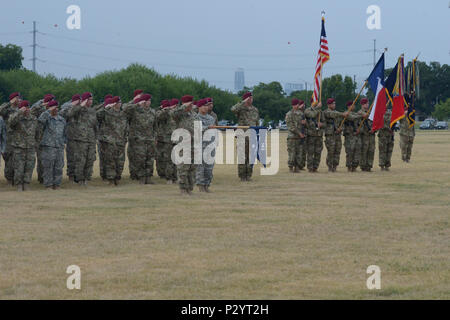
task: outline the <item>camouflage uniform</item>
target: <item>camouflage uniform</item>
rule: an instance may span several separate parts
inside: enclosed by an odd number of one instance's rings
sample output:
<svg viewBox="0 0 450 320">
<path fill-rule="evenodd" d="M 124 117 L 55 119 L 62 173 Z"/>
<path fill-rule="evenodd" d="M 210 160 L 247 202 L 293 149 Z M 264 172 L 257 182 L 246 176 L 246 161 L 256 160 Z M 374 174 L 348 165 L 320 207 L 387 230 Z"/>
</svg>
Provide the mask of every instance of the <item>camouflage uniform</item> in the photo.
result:
<svg viewBox="0 0 450 320">
<path fill-rule="evenodd" d="M 335 110 L 328 109 L 323 112 L 323 121 L 325 124 L 325 143 L 327 150 L 327 156 L 326 161 L 329 171 L 335 171 L 339 164 L 340 159 L 340 155 L 342 147 L 341 132 L 337 131 L 341 122 L 343 117 L 343 113 Z"/>
<path fill-rule="evenodd" d="M 6 128 L 6 139 L 7 137 L 5 149 L 3 153 L 3 158 L 5 163 L 4 174 L 8 182 L 13 184 L 14 178 L 14 171 L 13 152 L 13 148 L 11 142 L 13 139 L 14 131 L 10 128 L 8 120 L 10 116 L 16 112 L 18 112 L 18 108 L 12 105 L 11 103 L 7 102 L 0 106 L 0 114 L 5 122 Z"/>
<path fill-rule="evenodd" d="M 38 137 L 37 120 L 32 114 L 25 115 L 23 112 L 19 111 L 11 115 L 8 121 L 9 126 L 14 134 L 8 136 L 13 150 L 14 181 L 14 185 L 28 185 L 31 181 L 35 163 L 35 155 L 36 141 Z"/>
<path fill-rule="evenodd" d="M 214 125 L 216 125 L 217 127 L 218 123 L 218 118 L 217 114 L 213 111 L 211 109 L 208 114 L 213 117 L 214 121 Z"/>
<path fill-rule="evenodd" d="M 156 114 L 154 110 L 150 107 L 148 109 L 137 104 L 127 104 L 123 109 L 127 117 L 129 125 L 129 134 L 128 151 L 130 167 L 130 175 L 133 169 L 133 174 L 135 179 L 139 179 L 143 183 L 151 183 L 150 180 L 153 175 L 155 155 Z"/>
<path fill-rule="evenodd" d="M 73 140 L 72 151 L 74 155 L 74 182 L 84 182 L 91 179 L 93 171 L 93 165 L 96 159 L 96 139 L 98 127 L 95 108 L 89 107 L 84 107 L 80 105 L 72 106 L 68 111 L 68 115 L 69 121 L 73 121 L 72 134 Z"/>
<path fill-rule="evenodd" d="M 166 152 L 168 148 L 165 144 L 164 140 L 164 136 L 166 128 L 166 123 L 165 119 L 162 119 L 161 116 L 163 109 L 156 110 L 156 142 L 157 140 L 156 149 L 156 169 L 157 173 L 160 178 L 165 178 L 166 167 L 167 163 L 167 159 Z"/>
<path fill-rule="evenodd" d="M 363 123 L 360 130 L 361 152 L 360 166 L 362 171 L 369 171 L 372 169 L 373 165 L 375 149 L 375 134 L 372 130 L 372 122 L 368 117 Z M 359 110 L 358 113 L 361 117 L 367 112 L 363 110 Z"/>
<path fill-rule="evenodd" d="M 194 110 L 188 111 L 185 110 L 186 106 L 182 105 L 170 110 L 171 117 L 175 120 L 176 126 L 178 128 L 182 128 L 190 132 L 191 138 L 191 159 L 190 163 L 185 163 L 177 164 L 177 173 L 179 181 L 179 185 L 180 189 L 188 192 L 189 194 L 192 190 L 195 182 L 196 164 L 194 164 L 194 121 L 200 121 L 198 114 Z"/>
<path fill-rule="evenodd" d="M 231 110 L 236 116 L 238 121 L 238 126 L 258 126 L 259 118 L 259 112 L 257 108 L 252 105 L 248 107 L 245 104 L 243 100 L 232 107 Z M 253 164 L 249 164 L 250 152 L 250 141 L 249 137 L 245 137 L 245 164 L 238 164 L 238 175 L 241 181 L 250 180 L 253 172 Z"/>
<path fill-rule="evenodd" d="M 391 161 L 392 153 L 394 145 L 394 133 L 390 127 L 390 122 L 392 113 L 390 109 L 385 112 L 384 118 L 384 125 L 378 132 L 379 159 L 379 165 L 383 171 L 384 169 L 388 170 L 391 165 Z"/>
<path fill-rule="evenodd" d="M 3 154 L 5 152 L 6 144 L 6 125 L 2 117 L 0 115 L 0 152 Z M 0 159 L 1 161 L 1 157 Z"/>
<path fill-rule="evenodd" d="M 41 156 L 42 148 L 40 144 L 38 143 L 36 147 L 36 157 L 37 161 L 36 168 L 38 179 L 38 180 L 42 185 L 43 181 L 43 170 Z M 44 100 L 42 99 L 32 105 L 30 109 L 31 114 L 32 114 L 37 118 L 35 119 L 39 119 L 40 115 L 44 113 L 47 109 L 46 108 L 43 104 Z M 42 129 L 38 124 L 38 137 L 37 141 L 39 142 L 41 140 L 43 132 L 42 133 Z"/>
<path fill-rule="evenodd" d="M 44 187 L 58 187 L 61 185 L 64 163 L 64 147 L 66 140 L 66 121 L 61 115 L 52 116 L 48 110 L 47 112 L 42 113 L 38 120 L 41 129 L 40 133 L 42 137 L 40 144 L 42 167 L 43 171 L 42 173 Z"/>
<path fill-rule="evenodd" d="M 323 128 L 318 128 L 318 118 L 322 111 L 317 107 L 310 107 L 305 110 L 305 115 L 307 122 L 307 136 L 306 140 L 307 156 L 307 166 L 309 171 L 316 171 L 320 165 L 321 155 L 323 147 Z M 321 123 L 323 118 L 321 116 Z"/>
<path fill-rule="evenodd" d="M 196 171 L 196 184 L 200 186 L 204 186 L 208 187 L 211 183 L 213 176 L 213 171 L 214 163 L 210 164 L 206 163 L 204 159 L 202 159 L 202 164 L 198 165 Z M 215 121 L 214 117 L 208 114 L 203 115 L 200 113 L 198 113 L 199 120 L 201 120 L 202 124 L 202 134 L 207 130 L 209 126 L 215 125 Z M 212 143 L 216 143 L 215 138 L 211 141 L 202 141 L 202 156 L 206 147 Z M 215 156 L 215 149 L 214 151 L 211 156 Z M 216 130 L 215 128 L 210 130 Z"/>
<path fill-rule="evenodd" d="M 121 179 L 125 160 L 125 146 L 127 141 L 128 127 L 128 122 L 127 117 L 123 110 L 116 110 L 112 107 L 107 109 L 102 108 L 97 111 L 97 119 L 101 124 L 98 137 L 101 151 L 103 158 L 103 163 L 102 168 L 104 171 L 104 178 L 110 181 L 114 181 L 117 185 L 117 181 Z"/>
<path fill-rule="evenodd" d="M 400 119 L 400 145 L 402 156 L 402 160 L 408 162 L 410 161 L 412 151 L 413 141 L 414 143 L 415 131 L 414 126 L 410 127 L 409 122 L 405 116 L 404 118 Z"/>
<path fill-rule="evenodd" d="M 354 112 L 350 112 L 346 119 L 344 123 L 344 135 L 345 139 L 344 143 L 346 155 L 346 166 L 349 171 L 355 171 L 359 165 L 361 154 L 361 141 L 359 135 L 357 131 L 359 124 L 362 118 L 359 114 Z"/>
<path fill-rule="evenodd" d="M 288 157 L 288 165 L 290 169 L 296 172 L 301 169 L 302 159 L 302 151 L 304 148 L 305 142 L 305 138 L 300 138 L 300 133 L 306 136 L 305 133 L 304 127 L 301 122 L 304 118 L 304 115 L 302 111 L 292 109 L 286 114 L 285 119 L 288 129 L 287 145 Z"/>
<path fill-rule="evenodd" d="M 67 164 L 66 173 L 69 179 L 73 180 L 75 173 L 75 157 L 74 153 L 75 137 L 75 122 L 73 119 L 69 119 L 68 115 L 68 111 L 72 108 L 72 104 L 70 100 L 61 106 L 61 110 L 59 114 L 66 120 L 66 136 L 67 140 L 66 145 L 66 156 Z"/>
<path fill-rule="evenodd" d="M 165 108 L 157 111 L 156 115 L 158 126 L 157 148 L 159 153 L 159 160 L 162 172 L 160 176 L 164 176 L 167 181 L 175 182 L 177 179 L 177 170 L 176 165 L 172 162 L 171 157 L 172 152 L 174 145 L 171 139 L 172 132 L 176 129 L 176 124 L 173 118 L 171 117 L 169 108 Z"/>
<path fill-rule="evenodd" d="M 97 140 L 97 150 L 99 162 L 99 169 L 100 175 L 103 180 L 106 180 L 106 174 L 104 166 L 104 155 L 103 151 L 101 147 L 101 141 L 99 140 Z M 105 104 L 101 103 L 94 106 L 93 107 L 96 111 L 97 112 L 103 109 L 104 105 Z M 100 121 L 97 117 L 98 123 L 98 127 L 100 132 L 102 126 L 101 119 Z"/>
</svg>

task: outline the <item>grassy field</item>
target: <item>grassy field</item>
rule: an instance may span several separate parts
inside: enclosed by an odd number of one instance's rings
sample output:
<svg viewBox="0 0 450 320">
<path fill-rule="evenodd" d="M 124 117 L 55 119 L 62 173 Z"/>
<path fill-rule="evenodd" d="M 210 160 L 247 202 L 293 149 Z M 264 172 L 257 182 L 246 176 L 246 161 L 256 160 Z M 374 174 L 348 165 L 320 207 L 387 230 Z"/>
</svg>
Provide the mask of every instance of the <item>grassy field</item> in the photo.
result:
<svg viewBox="0 0 450 320">
<path fill-rule="evenodd" d="M 0 190 L 0 299 L 345 299 L 450 299 L 450 132 L 418 132 L 413 150 L 412 162 L 406 165 L 401 160 L 397 134 L 391 172 L 381 172 L 377 165 L 372 173 L 346 173 L 343 151 L 338 173 L 328 173 L 325 168 L 325 149 L 322 155 L 322 164 L 318 174 L 288 173 L 285 134 L 281 135 L 281 160 L 279 174 L 272 176 L 260 176 L 257 169 L 253 183 L 238 182 L 236 165 L 217 165 L 211 194 L 196 193 L 191 197 L 180 197 L 177 186 L 167 185 L 157 177 L 157 184 L 142 186 L 126 178 L 120 187 L 108 187 L 97 175 L 89 187 L 83 188 L 64 181 L 62 190 L 46 191 L 34 181 L 31 192 L 17 193 L 7 186 L 2 174 Z M 74 264 L 81 268 L 81 290 L 67 290 L 66 285 L 66 267 Z M 368 265 L 378 265 L 381 269 L 381 290 L 368 290 L 366 285 Z"/>
</svg>

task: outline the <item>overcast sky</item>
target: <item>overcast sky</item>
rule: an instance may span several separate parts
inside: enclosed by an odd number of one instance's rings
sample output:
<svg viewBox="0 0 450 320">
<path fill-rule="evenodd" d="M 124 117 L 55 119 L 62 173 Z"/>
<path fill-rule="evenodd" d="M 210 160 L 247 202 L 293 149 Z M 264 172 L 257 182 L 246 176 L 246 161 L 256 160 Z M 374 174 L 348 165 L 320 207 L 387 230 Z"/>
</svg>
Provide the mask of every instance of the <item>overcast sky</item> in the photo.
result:
<svg viewBox="0 0 450 320">
<path fill-rule="evenodd" d="M 373 60 L 373 39 L 376 39 L 377 59 L 383 48 L 387 47 L 386 67 L 392 67 L 400 54 L 405 52 L 405 60 L 411 60 L 420 52 L 420 61 L 450 63 L 450 0 L 371 1 L 359 0 L 338 1 L 264 0 L 130 0 L 126 1 L 86 0 L 41 0 L 37 1 L 21 0 L 8 1 L 2 0 L 0 15 L 0 44 L 14 43 L 23 47 L 24 66 L 31 69 L 32 41 L 32 20 L 37 21 L 37 28 L 41 33 L 37 33 L 37 57 L 45 62 L 37 61 L 37 71 L 42 74 L 51 73 L 59 77 L 69 77 L 80 78 L 103 71 L 122 68 L 133 62 L 138 62 L 154 68 L 163 75 L 169 73 L 203 79 L 221 88 L 234 90 L 234 73 L 237 67 L 245 68 L 246 85 L 251 86 L 261 82 L 277 81 L 281 82 L 312 83 L 315 61 L 319 43 L 321 10 L 326 12 L 326 29 L 331 58 L 324 68 L 324 77 L 337 73 L 354 76 L 360 84 L 371 71 Z M 70 30 L 66 27 L 67 7 L 74 4 L 81 8 L 81 30 Z M 365 12 L 369 5 L 378 5 L 381 10 L 381 30 L 369 30 L 365 24 L 369 15 Z"/>
</svg>

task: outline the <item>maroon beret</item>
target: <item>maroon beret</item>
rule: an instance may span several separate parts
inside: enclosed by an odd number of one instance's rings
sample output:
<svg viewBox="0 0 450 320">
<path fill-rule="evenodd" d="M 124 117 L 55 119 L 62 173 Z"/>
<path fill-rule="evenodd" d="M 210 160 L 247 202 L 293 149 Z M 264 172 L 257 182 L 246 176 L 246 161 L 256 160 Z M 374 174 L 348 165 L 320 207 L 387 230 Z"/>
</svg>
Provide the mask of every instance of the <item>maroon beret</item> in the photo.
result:
<svg viewBox="0 0 450 320">
<path fill-rule="evenodd" d="M 76 101 L 81 99 L 81 96 L 78 94 L 76 94 L 72 96 L 72 102 Z"/>
<path fill-rule="evenodd" d="M 350 107 L 353 103 L 353 101 L 348 101 L 346 104 L 347 107 Z"/>
<path fill-rule="evenodd" d="M 207 104 L 207 99 L 202 99 L 198 101 L 197 102 L 197 107 L 199 107 L 199 108 Z"/>
<path fill-rule="evenodd" d="M 112 101 L 113 103 L 117 103 L 121 101 L 121 98 L 118 96 L 114 96 L 113 98 L 112 96 Z"/>
<path fill-rule="evenodd" d="M 45 95 L 43 101 L 45 103 L 52 101 L 54 98 L 54 96 L 52 95 Z"/>
<path fill-rule="evenodd" d="M 331 98 L 330 98 L 328 99 L 327 100 L 327 104 L 331 104 L 335 102 L 335 99 Z"/>
<path fill-rule="evenodd" d="M 189 95 L 185 95 L 181 98 L 181 102 L 183 103 L 192 102 L 193 100 L 193 96 Z"/>
<path fill-rule="evenodd" d="M 151 94 L 150 94 L 144 93 L 146 94 L 142 94 L 142 95 L 138 102 L 144 101 L 148 101 L 151 100 L 152 97 Z"/>
<path fill-rule="evenodd" d="M 22 107 L 28 107 L 29 105 L 29 101 L 25 100 L 24 100 L 20 103 L 19 107 L 21 108 Z"/>
<path fill-rule="evenodd" d="M 20 95 L 20 93 L 18 92 L 13 92 L 15 93 L 11 93 L 9 96 L 9 100 L 11 100 L 15 98 L 15 97 L 19 97 Z"/>
<path fill-rule="evenodd" d="M 170 101 L 170 106 L 173 106 L 178 105 L 179 101 L 178 99 L 174 98 Z"/>
<path fill-rule="evenodd" d="M 207 103 L 208 104 L 213 102 L 213 98 L 209 97 L 207 99 L 206 97 Z"/>
<path fill-rule="evenodd" d="M 92 97 L 92 93 L 88 92 L 86 92 L 82 94 L 81 99 L 83 101 L 88 99 Z"/>
<path fill-rule="evenodd" d="M 58 106 L 58 102 L 55 100 L 51 100 L 50 102 L 49 100 L 48 107 Z"/>
<path fill-rule="evenodd" d="M 300 100 L 296 98 L 293 98 L 291 101 L 291 105 L 293 106 L 298 105 L 300 104 Z"/>
<path fill-rule="evenodd" d="M 304 100 L 299 100 L 299 105 L 303 105 L 305 103 Z"/>
<path fill-rule="evenodd" d="M 242 96 L 242 100 L 248 99 L 247 98 L 252 96 L 252 93 L 251 92 L 247 92 Z"/>
<path fill-rule="evenodd" d="M 113 100 L 113 98 L 111 97 L 109 97 L 105 99 L 104 102 L 103 106 L 106 106 L 110 104 L 114 103 Z"/>
<path fill-rule="evenodd" d="M 110 94 L 107 94 L 106 96 L 105 94 L 104 101 L 109 98 L 110 98 L 114 97 Z"/>
<path fill-rule="evenodd" d="M 360 103 L 362 104 L 360 105 L 367 104 L 369 102 L 367 98 L 362 98 L 364 99 L 361 99 Z"/>
<path fill-rule="evenodd" d="M 194 100 L 196 101 L 193 101 L 193 105 L 197 106 L 198 100 Z"/>
<path fill-rule="evenodd" d="M 165 108 L 170 106 L 170 102 L 167 100 L 163 100 L 161 103 L 162 108 Z"/>
<path fill-rule="evenodd" d="M 134 92 L 134 97 L 136 97 L 138 95 L 143 93 L 143 90 L 139 89 L 136 89 Z"/>
</svg>

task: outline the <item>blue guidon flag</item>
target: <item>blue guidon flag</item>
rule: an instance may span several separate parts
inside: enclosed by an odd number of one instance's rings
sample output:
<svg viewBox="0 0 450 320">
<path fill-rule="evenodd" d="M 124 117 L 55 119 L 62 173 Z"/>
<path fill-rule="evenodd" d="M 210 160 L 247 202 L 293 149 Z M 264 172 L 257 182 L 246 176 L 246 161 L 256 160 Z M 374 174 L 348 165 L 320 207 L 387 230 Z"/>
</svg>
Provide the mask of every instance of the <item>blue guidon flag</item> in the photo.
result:
<svg viewBox="0 0 450 320">
<path fill-rule="evenodd" d="M 384 73 L 385 65 L 384 52 L 371 73 L 368 78 L 368 82 L 372 90 L 375 94 L 373 105 L 371 112 L 368 118 L 373 121 L 372 128 L 372 132 L 376 131 L 384 126 L 384 115 L 386 111 L 386 95 L 384 79 Z"/>
</svg>

